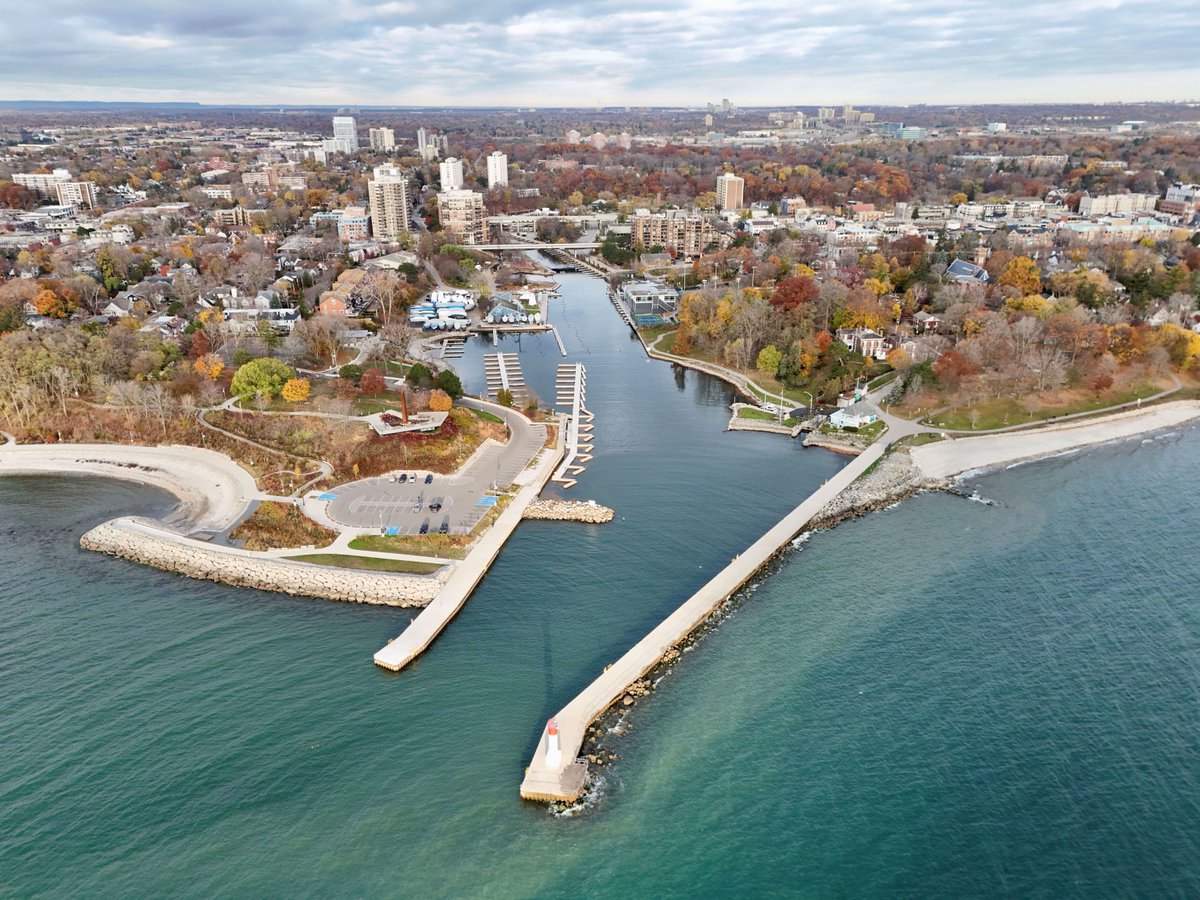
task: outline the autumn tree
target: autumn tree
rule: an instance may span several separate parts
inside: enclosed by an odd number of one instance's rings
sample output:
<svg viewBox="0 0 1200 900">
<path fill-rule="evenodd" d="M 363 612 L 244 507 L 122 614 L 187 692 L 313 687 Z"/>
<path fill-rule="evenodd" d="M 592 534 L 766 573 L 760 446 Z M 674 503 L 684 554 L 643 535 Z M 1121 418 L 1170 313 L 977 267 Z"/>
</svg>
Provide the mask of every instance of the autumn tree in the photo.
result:
<svg viewBox="0 0 1200 900">
<path fill-rule="evenodd" d="M 41 289 L 34 299 L 34 306 L 38 315 L 54 318 L 66 318 L 68 311 L 64 302 L 54 291 L 47 289 Z"/>
<path fill-rule="evenodd" d="M 301 403 L 308 399 L 310 395 L 310 383 L 308 379 L 296 377 L 288 380 L 284 385 L 282 389 L 281 394 L 284 400 L 290 403 Z"/>
<path fill-rule="evenodd" d="M 942 354 L 933 365 L 933 371 L 939 382 L 952 389 L 957 389 L 964 378 L 972 374 L 974 370 L 971 364 L 964 355 L 954 350 L 949 350 Z"/>
<path fill-rule="evenodd" d="M 1039 268 L 1033 260 L 1027 257 L 1020 256 L 1012 259 L 1007 265 L 997 281 L 997 285 L 1013 287 L 1023 295 L 1041 294 L 1041 274 Z"/>
<path fill-rule="evenodd" d="M 224 370 L 225 366 L 221 358 L 211 353 L 209 353 L 196 359 L 193 365 L 195 371 L 199 374 L 213 381 L 217 380 L 221 375 Z"/>
<path fill-rule="evenodd" d="M 238 397 L 252 397 L 259 395 L 269 398 L 278 396 L 287 382 L 296 377 L 295 371 L 281 361 L 268 357 L 263 357 L 246 363 L 237 369 L 233 377 L 231 385 L 231 393 Z"/>
<path fill-rule="evenodd" d="M 363 393 L 370 395 L 377 395 L 386 391 L 386 383 L 382 371 L 377 368 L 368 368 L 363 370 L 359 385 Z"/>
<path fill-rule="evenodd" d="M 756 368 L 767 377 L 774 378 L 779 369 L 783 356 L 780 350 L 774 344 L 769 344 L 762 349 L 759 353 L 756 362 Z"/>
<path fill-rule="evenodd" d="M 811 276 L 800 276 L 790 276 L 779 280 L 775 290 L 770 299 L 771 305 L 789 312 L 804 304 L 811 303 L 820 295 L 820 288 Z"/>
</svg>

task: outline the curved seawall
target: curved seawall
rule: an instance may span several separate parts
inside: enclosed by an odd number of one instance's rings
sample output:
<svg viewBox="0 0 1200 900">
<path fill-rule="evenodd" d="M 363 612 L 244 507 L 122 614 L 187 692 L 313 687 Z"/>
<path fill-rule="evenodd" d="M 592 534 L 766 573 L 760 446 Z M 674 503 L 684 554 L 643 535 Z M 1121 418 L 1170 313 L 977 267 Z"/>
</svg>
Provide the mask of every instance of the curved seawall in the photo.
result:
<svg viewBox="0 0 1200 900">
<path fill-rule="evenodd" d="M 234 548 L 206 544 L 181 538 L 127 518 L 103 523 L 84 534 L 80 540 L 82 548 L 108 554 L 193 578 L 216 581 L 237 586 L 340 601 L 403 607 L 426 606 L 438 593 L 443 585 L 436 578 L 349 570 L 263 556 Z"/>
</svg>

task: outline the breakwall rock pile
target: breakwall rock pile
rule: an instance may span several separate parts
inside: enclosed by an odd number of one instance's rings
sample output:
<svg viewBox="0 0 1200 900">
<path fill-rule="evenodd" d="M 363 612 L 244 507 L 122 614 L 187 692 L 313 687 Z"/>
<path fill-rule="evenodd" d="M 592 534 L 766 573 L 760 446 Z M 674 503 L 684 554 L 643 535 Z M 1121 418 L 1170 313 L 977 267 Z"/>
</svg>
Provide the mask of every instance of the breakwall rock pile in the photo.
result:
<svg viewBox="0 0 1200 900">
<path fill-rule="evenodd" d="M 443 584 L 435 578 L 342 569 L 263 556 L 214 545 L 207 545 L 181 537 L 162 536 L 125 525 L 118 519 L 100 525 L 84 534 L 80 540 L 82 548 L 112 555 L 189 577 L 263 590 L 349 602 L 405 607 L 425 606 L 437 596 Z"/>
<path fill-rule="evenodd" d="M 842 521 L 890 506 L 921 491 L 953 489 L 952 482 L 929 478 L 915 464 L 905 450 L 897 449 L 882 457 L 877 463 L 835 498 L 808 523 L 806 531 L 831 527 Z"/>
<path fill-rule="evenodd" d="M 547 499 L 539 499 L 531 502 L 524 512 L 523 517 L 527 519 L 566 521 L 575 521 L 593 524 L 609 523 L 614 517 L 614 510 L 590 501 L 570 501 Z"/>
</svg>

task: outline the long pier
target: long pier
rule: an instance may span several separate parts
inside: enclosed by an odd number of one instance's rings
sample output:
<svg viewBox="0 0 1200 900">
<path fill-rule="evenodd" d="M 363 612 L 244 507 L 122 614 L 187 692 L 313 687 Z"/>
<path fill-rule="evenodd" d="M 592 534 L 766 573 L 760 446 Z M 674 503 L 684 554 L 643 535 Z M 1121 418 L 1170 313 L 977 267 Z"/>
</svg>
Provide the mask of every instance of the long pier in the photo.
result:
<svg viewBox="0 0 1200 900">
<path fill-rule="evenodd" d="M 583 364 L 559 364 L 556 379 L 556 406 L 570 409 L 564 420 L 566 455 L 552 479 L 563 484 L 564 488 L 571 488 L 578 480 L 569 476 L 582 474 L 585 469 L 585 463 L 592 459 L 594 435 L 594 415 L 586 409 L 586 370 Z"/>
<path fill-rule="evenodd" d="M 819 488 L 659 624 L 558 712 L 544 728 L 519 790 L 523 799 L 572 802 L 582 795 L 587 775 L 587 763 L 578 761 L 588 726 L 623 695 L 629 686 L 656 665 L 667 651 L 689 635 L 711 612 L 743 586 L 821 510 L 879 459 L 895 438 L 885 434 Z"/>
<path fill-rule="evenodd" d="M 520 523 L 526 509 L 537 497 L 553 472 L 563 453 L 564 439 L 561 429 L 555 447 L 543 450 L 532 474 L 497 519 L 462 562 L 458 564 L 438 595 L 408 626 L 400 635 L 374 654 L 374 663 L 385 669 L 398 672 L 423 652 L 458 613 L 492 564 L 507 540 Z"/>
</svg>

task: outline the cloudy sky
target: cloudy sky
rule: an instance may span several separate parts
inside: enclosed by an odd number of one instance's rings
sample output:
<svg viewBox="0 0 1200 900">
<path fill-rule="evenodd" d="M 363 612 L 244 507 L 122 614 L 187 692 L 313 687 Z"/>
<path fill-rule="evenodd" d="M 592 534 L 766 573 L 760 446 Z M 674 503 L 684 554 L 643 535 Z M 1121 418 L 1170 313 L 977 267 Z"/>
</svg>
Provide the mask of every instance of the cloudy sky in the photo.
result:
<svg viewBox="0 0 1200 900">
<path fill-rule="evenodd" d="M 112 100 L 196 100 L 204 102 L 435 105 L 561 105 L 702 103 L 727 97 L 739 104 L 1081 101 L 1199 98 L 1200 64 L 1196 50 L 1200 5 L 1196 0 L 752 0 L 604 0 L 588 3 L 535 0 L 6 0 L 0 7 L 0 99 Z"/>
</svg>

